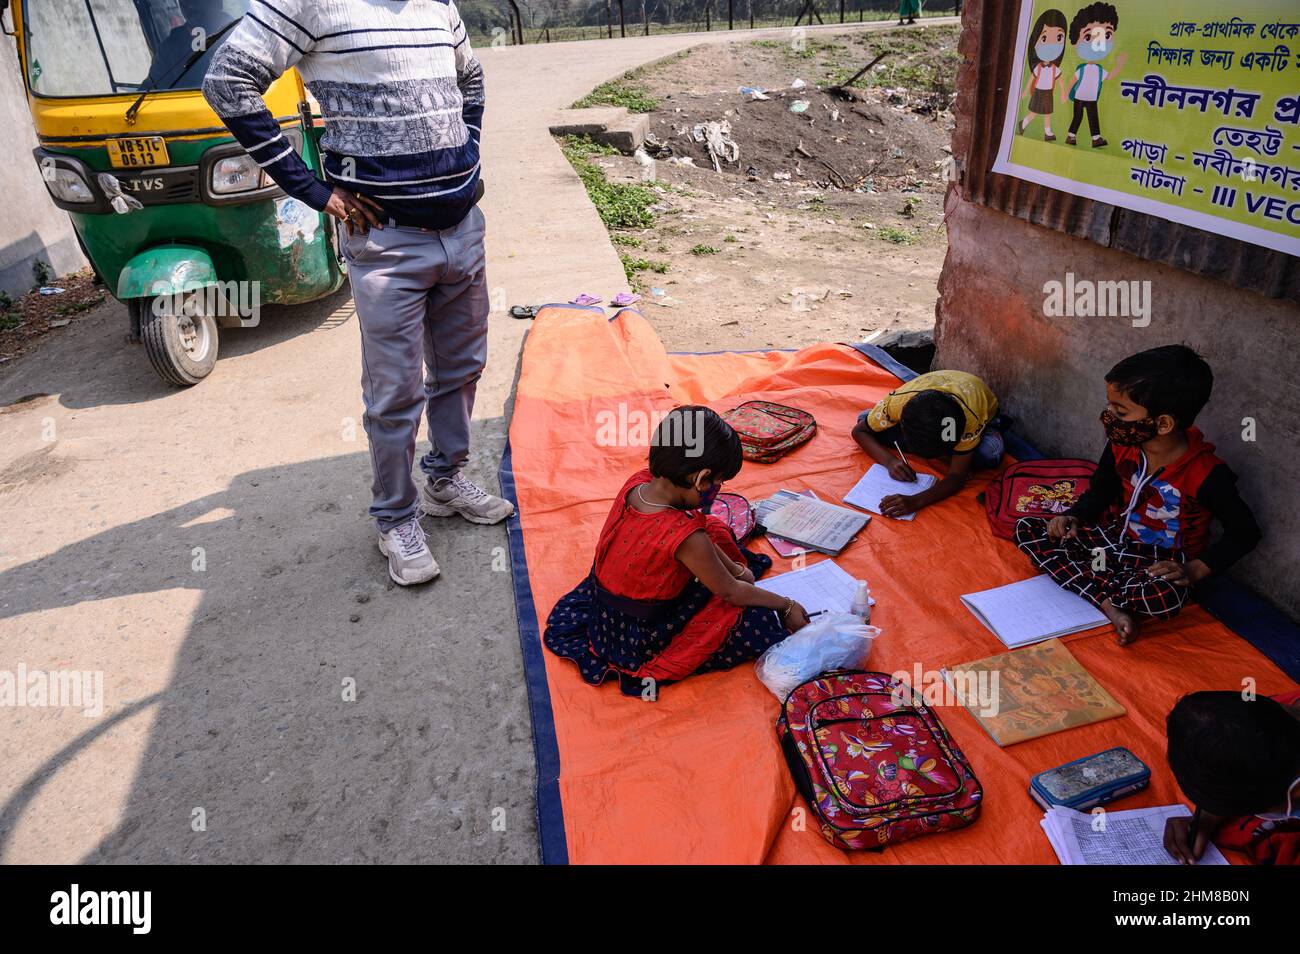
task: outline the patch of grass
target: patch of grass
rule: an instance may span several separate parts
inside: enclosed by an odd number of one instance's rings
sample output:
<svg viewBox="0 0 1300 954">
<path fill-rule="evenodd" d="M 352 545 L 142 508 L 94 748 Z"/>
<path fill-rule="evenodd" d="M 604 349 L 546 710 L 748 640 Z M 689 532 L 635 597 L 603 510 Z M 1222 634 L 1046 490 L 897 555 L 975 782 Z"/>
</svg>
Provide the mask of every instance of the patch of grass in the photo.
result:
<svg viewBox="0 0 1300 954">
<path fill-rule="evenodd" d="M 562 150 L 571 163 L 576 159 L 589 159 L 593 157 L 619 155 L 619 151 L 611 146 L 595 142 L 588 136 L 567 135 L 561 141 Z"/>
<path fill-rule="evenodd" d="M 594 143 L 588 139 L 569 136 L 561 141 L 562 151 L 579 176 L 602 221 L 608 229 L 637 229 L 647 227 L 653 223 L 654 217 L 649 207 L 655 203 L 657 197 L 654 192 L 644 186 L 631 183 L 612 183 L 607 181 L 604 170 L 590 161 L 590 156 L 610 154 L 602 151 L 607 148 Z"/>
<path fill-rule="evenodd" d="M 0 331 L 8 331 L 19 326 L 24 319 L 22 315 L 15 310 L 15 303 L 7 292 L 0 291 Z"/>
<path fill-rule="evenodd" d="M 916 231 L 889 225 L 884 225 L 875 230 L 875 234 L 879 239 L 899 245 L 915 245 L 919 240 L 919 236 Z"/>
<path fill-rule="evenodd" d="M 633 79 L 630 73 L 598 86 L 588 94 L 573 103 L 570 108 L 585 108 L 602 105 L 621 106 L 634 113 L 648 113 L 654 111 L 659 104 L 659 100 L 652 95 L 647 88 Z"/>
<path fill-rule="evenodd" d="M 726 243 L 736 243 L 738 240 L 735 235 L 729 234 L 722 239 Z"/>
<path fill-rule="evenodd" d="M 620 257 L 624 268 L 626 279 L 633 288 L 640 288 L 638 273 L 646 271 L 663 274 L 669 270 L 669 263 L 649 260 L 644 258 L 635 258 L 621 252 Z"/>
<path fill-rule="evenodd" d="M 68 305 L 61 306 L 56 309 L 56 314 L 61 317 L 77 314 L 93 309 L 103 301 L 103 296 L 94 298 Z"/>
<path fill-rule="evenodd" d="M 643 246 L 643 241 L 637 237 L 621 233 L 616 232 L 611 234 L 611 241 L 614 245 L 627 247 L 638 248 Z"/>
<path fill-rule="evenodd" d="M 717 254 L 721 251 L 719 248 L 704 244 L 698 244 L 690 249 L 690 253 L 697 256 L 712 255 Z"/>
</svg>

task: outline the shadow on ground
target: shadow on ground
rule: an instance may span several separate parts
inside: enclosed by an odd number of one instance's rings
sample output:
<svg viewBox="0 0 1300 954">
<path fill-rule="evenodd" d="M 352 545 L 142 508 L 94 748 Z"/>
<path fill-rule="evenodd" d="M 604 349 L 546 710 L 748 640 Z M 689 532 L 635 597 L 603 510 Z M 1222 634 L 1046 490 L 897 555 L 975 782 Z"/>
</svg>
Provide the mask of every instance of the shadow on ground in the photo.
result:
<svg viewBox="0 0 1300 954">
<path fill-rule="evenodd" d="M 0 574 L 0 620 L 139 593 L 181 589 L 201 592 L 164 690 L 139 698 L 109 698 L 104 715 L 9 792 L 0 808 L 0 857 L 13 862 L 10 849 L 22 825 L 78 824 L 52 804 L 29 814 L 54 778 L 106 734 L 127 726 L 149 735 L 117 825 L 82 860 L 89 862 L 341 862 L 534 861 L 536 848 L 532 776 L 506 767 L 533 764 L 503 527 L 425 519 L 444 576 L 425 588 L 403 589 L 390 585 L 367 518 L 369 456 L 358 453 L 239 474 L 223 491 L 102 533 Z M 496 446 L 505 425 L 500 419 L 476 423 L 476 445 Z M 195 808 L 206 812 L 206 832 L 190 830 Z M 86 640 L 123 640 L 121 633 L 88 631 Z M 356 702 L 343 701 L 344 679 L 356 680 Z M 283 532 L 305 520 L 316 526 L 314 534 Z M 206 570 L 192 570 L 195 547 L 203 548 Z M 506 819 L 506 832 L 493 831 L 493 817 Z"/>
</svg>

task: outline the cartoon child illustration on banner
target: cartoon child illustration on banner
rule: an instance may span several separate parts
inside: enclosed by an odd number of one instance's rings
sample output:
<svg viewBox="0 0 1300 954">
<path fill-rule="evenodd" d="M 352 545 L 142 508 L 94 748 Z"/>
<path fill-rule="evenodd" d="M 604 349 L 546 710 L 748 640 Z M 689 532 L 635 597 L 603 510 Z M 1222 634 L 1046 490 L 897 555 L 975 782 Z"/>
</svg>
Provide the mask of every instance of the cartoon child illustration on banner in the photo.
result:
<svg viewBox="0 0 1300 954">
<path fill-rule="evenodd" d="M 1044 141 L 1051 142 L 1056 140 L 1051 123 L 1051 116 L 1054 110 L 1055 91 L 1065 102 L 1061 66 L 1064 57 L 1066 34 L 1068 25 L 1065 13 L 1056 9 L 1047 9 L 1040 15 L 1030 34 L 1031 44 L 1027 53 L 1030 77 L 1021 96 L 1021 100 L 1029 99 L 1028 111 L 1018 126 L 1018 132 L 1023 135 L 1035 116 L 1042 116 L 1044 123 Z"/>
<path fill-rule="evenodd" d="M 1117 78 L 1127 60 L 1127 54 L 1122 53 L 1117 56 L 1113 70 L 1108 71 L 1100 64 L 1109 57 L 1114 47 L 1114 38 L 1119 22 L 1118 10 L 1111 3 L 1091 3 L 1079 10 L 1071 21 L 1069 29 L 1070 40 L 1083 63 L 1075 69 L 1073 85 L 1069 89 L 1069 98 L 1074 104 L 1072 121 L 1067 134 L 1066 145 L 1076 145 L 1076 135 L 1086 112 L 1093 149 L 1107 146 L 1107 141 L 1102 137 L 1098 107 L 1103 83 L 1107 80 Z"/>
</svg>

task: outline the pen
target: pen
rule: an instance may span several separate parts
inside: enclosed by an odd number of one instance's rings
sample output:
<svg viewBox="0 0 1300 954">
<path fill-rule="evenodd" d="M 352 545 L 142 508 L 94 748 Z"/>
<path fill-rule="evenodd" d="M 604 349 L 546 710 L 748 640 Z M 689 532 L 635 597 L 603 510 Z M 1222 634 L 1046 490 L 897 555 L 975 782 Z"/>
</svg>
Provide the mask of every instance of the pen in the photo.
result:
<svg viewBox="0 0 1300 954">
<path fill-rule="evenodd" d="M 1201 810 L 1198 805 L 1193 815 L 1189 833 L 1189 850 L 1194 853 L 1199 831 L 1199 827 L 1201 816 Z"/>
<path fill-rule="evenodd" d="M 910 469 L 910 464 L 901 448 L 899 442 L 895 439 L 894 445 L 900 458 L 906 466 L 907 465 Z"/>
</svg>

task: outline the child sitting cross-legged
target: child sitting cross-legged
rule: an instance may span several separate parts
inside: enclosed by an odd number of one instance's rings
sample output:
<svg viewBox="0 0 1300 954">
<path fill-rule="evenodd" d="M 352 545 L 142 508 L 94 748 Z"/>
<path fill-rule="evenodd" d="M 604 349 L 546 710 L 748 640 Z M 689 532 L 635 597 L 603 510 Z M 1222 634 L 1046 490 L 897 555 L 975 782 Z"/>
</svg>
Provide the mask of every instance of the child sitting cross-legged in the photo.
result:
<svg viewBox="0 0 1300 954">
<path fill-rule="evenodd" d="M 809 621 L 799 603 L 754 586 L 754 580 L 772 566 L 770 558 L 740 548 L 726 523 L 708 512 L 724 482 L 735 477 L 744 462 L 738 434 L 715 412 L 703 406 L 674 408 L 661 422 L 652 440 L 648 467 L 632 475 L 619 490 L 597 542 L 591 574 L 557 603 L 548 618 L 542 642 L 553 652 L 576 663 L 585 682 L 595 685 L 616 676 L 624 694 L 639 695 L 692 674 L 725 670 L 755 658 Z"/>
<path fill-rule="evenodd" d="M 1172 344 L 1135 354 L 1118 363 L 1106 376 L 1107 404 L 1100 417 L 1108 440 L 1089 488 L 1065 514 L 1053 518 L 1025 517 L 1017 525 L 1014 539 L 1035 566 L 1099 607 L 1112 620 L 1121 646 L 1137 637 L 1140 618 L 1167 619 L 1179 613 L 1194 583 L 1225 569 L 1256 546 L 1261 535 L 1254 516 L 1237 491 L 1235 476 L 1193 422 L 1210 397 L 1214 377 L 1208 364 L 1190 348 Z M 1218 519 L 1224 532 L 1219 540 L 1209 543 L 1210 518 Z"/>
</svg>

